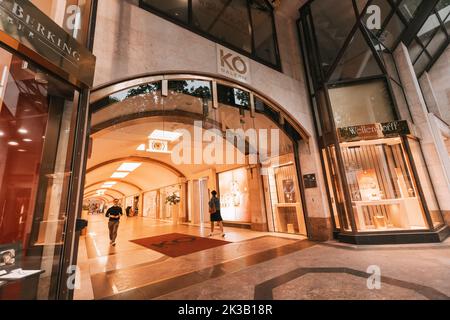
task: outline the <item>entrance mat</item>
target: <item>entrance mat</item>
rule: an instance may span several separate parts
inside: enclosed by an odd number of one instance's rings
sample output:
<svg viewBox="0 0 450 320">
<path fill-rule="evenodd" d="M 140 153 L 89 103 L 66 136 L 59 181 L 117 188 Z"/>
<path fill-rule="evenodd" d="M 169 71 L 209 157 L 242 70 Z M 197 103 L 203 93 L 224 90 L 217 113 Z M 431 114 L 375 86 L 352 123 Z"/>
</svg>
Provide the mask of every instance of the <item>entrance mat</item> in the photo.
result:
<svg viewBox="0 0 450 320">
<path fill-rule="evenodd" d="M 230 243 L 230 242 L 208 238 L 204 238 L 190 235 L 174 233 L 158 236 L 134 240 L 130 240 L 132 242 L 171 257 L 177 257 L 225 245 Z"/>
</svg>

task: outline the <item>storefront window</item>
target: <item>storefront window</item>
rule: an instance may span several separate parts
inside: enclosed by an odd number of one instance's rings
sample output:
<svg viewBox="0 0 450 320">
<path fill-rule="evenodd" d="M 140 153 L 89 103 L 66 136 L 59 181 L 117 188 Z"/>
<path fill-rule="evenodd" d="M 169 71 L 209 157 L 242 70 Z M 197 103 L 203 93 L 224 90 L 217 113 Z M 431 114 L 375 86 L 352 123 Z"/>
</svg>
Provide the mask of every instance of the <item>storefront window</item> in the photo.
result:
<svg viewBox="0 0 450 320">
<path fill-rule="evenodd" d="M 31 2 L 44 13 L 82 44 L 86 44 L 88 33 L 92 2 L 92 0 L 31 0 Z"/>
<path fill-rule="evenodd" d="M 345 203 L 344 187 L 342 183 L 341 175 L 338 168 L 339 168 L 337 159 L 336 154 L 336 150 L 334 146 L 328 148 L 327 160 L 330 165 L 329 170 L 330 177 L 332 185 L 331 185 L 335 199 L 336 208 L 338 213 L 341 217 L 341 219 L 337 225 L 340 225 L 341 230 L 348 232 L 352 231 L 352 226 L 350 214 L 347 209 Z"/>
<path fill-rule="evenodd" d="M 340 230 L 341 228 L 339 207 L 343 208 L 345 205 L 341 199 L 343 199 L 342 195 L 338 194 L 338 189 L 335 188 L 336 183 L 338 183 L 338 179 L 332 167 L 329 162 L 328 155 L 325 148 L 323 151 L 323 157 L 325 164 L 326 175 L 328 187 L 329 188 L 330 196 L 331 208 L 336 229 Z"/>
<path fill-rule="evenodd" d="M 374 81 L 372 82 L 332 88 L 329 89 L 329 93 L 335 122 L 337 128 L 347 127 L 372 123 L 384 123 L 396 120 L 395 119 L 393 104 L 386 84 L 382 81 Z"/>
<path fill-rule="evenodd" d="M 218 177 L 219 179 L 219 190 L 221 205 L 221 213 L 224 220 L 228 221 L 244 223 L 251 222 L 251 205 L 249 197 L 250 192 L 249 187 L 249 178 L 246 168 L 240 168 L 235 170 L 219 173 Z"/>
<path fill-rule="evenodd" d="M 341 149 L 349 191 L 351 196 L 353 212 L 358 230 L 363 232 L 403 230 L 411 230 L 428 229 L 427 223 L 421 203 L 420 198 L 402 142 L 401 138 L 392 138 L 388 139 L 342 143 Z"/>
<path fill-rule="evenodd" d="M 267 167 L 267 176 L 269 193 L 266 195 L 270 200 L 272 206 L 274 231 L 284 233 L 300 234 L 307 235 L 305 221 L 302 206 L 302 202 L 297 175 L 297 170 L 295 162 L 294 154 L 287 154 L 276 158 L 272 159 L 272 163 Z"/>
<path fill-rule="evenodd" d="M 57 279 L 59 275 L 58 267 L 61 261 L 67 217 L 68 192 L 72 169 L 72 151 L 77 112 L 74 103 L 75 90 L 36 68 L 26 61 L 1 49 L 0 52 L 1 83 L 0 92 L 0 253 L 8 252 L 15 258 L 5 262 L 0 260 L 0 271 L 7 271 L 11 273 L 0 277 L 0 281 L 6 281 L 7 285 L 0 288 L 0 299 L 55 299 L 56 293 Z M 22 277 L 12 271 L 21 268 L 29 275 Z"/>
</svg>

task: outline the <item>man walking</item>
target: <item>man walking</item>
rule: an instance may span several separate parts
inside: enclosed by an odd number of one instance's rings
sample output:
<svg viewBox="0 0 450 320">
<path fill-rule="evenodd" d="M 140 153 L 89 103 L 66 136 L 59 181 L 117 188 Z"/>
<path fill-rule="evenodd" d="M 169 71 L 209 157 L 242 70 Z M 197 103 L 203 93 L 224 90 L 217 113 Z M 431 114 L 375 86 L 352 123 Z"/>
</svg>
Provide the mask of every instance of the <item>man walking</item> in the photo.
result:
<svg viewBox="0 0 450 320">
<path fill-rule="evenodd" d="M 120 218 L 123 214 L 122 209 L 119 205 L 119 201 L 118 199 L 114 199 L 114 205 L 110 208 L 107 210 L 106 217 L 109 217 L 109 221 L 108 225 L 109 229 L 110 244 L 113 246 L 117 245 L 116 244 L 115 239 L 116 241 L 118 228 L 119 226 Z"/>
</svg>

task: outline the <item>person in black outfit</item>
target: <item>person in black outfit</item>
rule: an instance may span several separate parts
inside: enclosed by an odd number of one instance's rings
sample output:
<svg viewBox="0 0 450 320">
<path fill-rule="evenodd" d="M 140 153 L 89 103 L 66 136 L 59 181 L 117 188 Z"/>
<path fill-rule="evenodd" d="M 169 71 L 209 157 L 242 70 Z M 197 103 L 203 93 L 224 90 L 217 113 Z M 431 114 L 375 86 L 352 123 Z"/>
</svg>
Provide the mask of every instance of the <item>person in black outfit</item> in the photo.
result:
<svg viewBox="0 0 450 320">
<path fill-rule="evenodd" d="M 217 192 L 215 191 L 211 191 L 212 197 L 209 203 L 210 218 L 211 224 L 211 233 L 209 234 L 210 238 L 213 235 L 214 231 L 214 226 L 215 222 L 218 222 L 220 229 L 221 229 L 222 237 L 225 237 L 223 222 L 223 220 L 220 211 L 220 200 L 217 196 Z"/>
<path fill-rule="evenodd" d="M 116 199 L 114 201 L 114 205 L 107 210 L 106 217 L 109 217 L 109 221 L 108 226 L 109 229 L 110 243 L 113 246 L 117 245 L 115 241 L 117 237 L 117 233 L 120 221 L 120 218 L 123 214 L 122 209 L 119 205 L 119 201 L 120 200 Z"/>
</svg>

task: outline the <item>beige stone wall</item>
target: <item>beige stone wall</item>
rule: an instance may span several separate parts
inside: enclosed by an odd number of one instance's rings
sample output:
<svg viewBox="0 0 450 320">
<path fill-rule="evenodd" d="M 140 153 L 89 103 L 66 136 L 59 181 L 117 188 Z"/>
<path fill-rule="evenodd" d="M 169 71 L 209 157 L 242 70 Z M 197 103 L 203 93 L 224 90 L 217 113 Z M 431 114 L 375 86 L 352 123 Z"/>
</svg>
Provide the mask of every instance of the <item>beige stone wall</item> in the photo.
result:
<svg viewBox="0 0 450 320">
<path fill-rule="evenodd" d="M 429 72 L 429 76 L 437 102 L 440 113 L 438 116 L 448 124 L 450 124 L 450 45 Z"/>
<path fill-rule="evenodd" d="M 408 50 L 404 45 L 400 45 L 396 50 L 394 55 L 399 71 L 401 80 L 404 87 L 414 124 L 419 136 L 425 162 L 421 165 L 417 165 L 419 171 L 424 172 L 428 169 L 437 199 L 441 210 L 446 211 L 450 210 L 450 198 L 448 197 L 450 190 L 446 178 L 445 170 L 439 157 L 438 148 L 435 137 L 433 135 L 433 125 L 430 120 L 429 114 L 425 100 L 409 56 Z M 416 164 L 422 163 L 420 153 L 416 151 L 413 155 Z M 421 181 L 423 187 L 426 187 L 426 181 Z M 425 189 L 431 193 L 431 186 Z"/>
<path fill-rule="evenodd" d="M 215 43 L 146 11 L 137 6 L 137 0 L 99 0 L 97 21 L 94 50 L 97 60 L 95 87 L 126 78 L 148 73 L 161 74 L 173 71 L 192 73 L 206 73 L 213 76 L 217 74 L 216 49 Z M 250 88 L 262 93 L 280 105 L 302 126 L 311 137 L 301 149 L 301 161 L 304 173 L 316 173 L 319 178 L 319 188 L 307 190 L 307 210 L 311 217 L 324 218 L 329 217 L 329 213 L 315 134 L 313 121 L 305 85 L 295 20 L 278 14 L 276 20 L 283 70 L 283 74 L 254 61 L 251 62 L 251 73 L 252 81 Z"/>
</svg>

